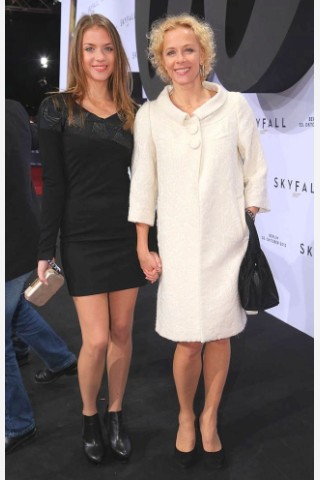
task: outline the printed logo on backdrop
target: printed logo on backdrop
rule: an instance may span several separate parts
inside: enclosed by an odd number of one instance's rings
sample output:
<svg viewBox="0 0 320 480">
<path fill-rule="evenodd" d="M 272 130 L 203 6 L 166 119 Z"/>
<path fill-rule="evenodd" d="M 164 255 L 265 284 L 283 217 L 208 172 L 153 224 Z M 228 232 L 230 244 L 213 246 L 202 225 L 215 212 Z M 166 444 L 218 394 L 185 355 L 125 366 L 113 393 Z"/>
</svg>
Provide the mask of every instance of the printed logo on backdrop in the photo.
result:
<svg viewBox="0 0 320 480">
<path fill-rule="evenodd" d="M 284 240 L 279 238 L 279 236 L 275 234 L 271 233 L 267 234 L 269 235 L 261 235 L 261 240 L 267 242 L 268 242 L 282 248 L 287 248 L 287 242 Z"/>
<path fill-rule="evenodd" d="M 314 194 L 313 182 L 310 182 L 299 179 L 284 178 L 278 177 L 274 177 L 273 188 L 289 192 L 293 194 L 293 196 L 298 196 L 301 194 Z"/>
<path fill-rule="evenodd" d="M 83 12 L 85 13 L 92 14 L 96 13 L 97 9 L 97 7 L 99 7 L 105 3 L 105 0 L 97 0 L 88 5 L 88 8 L 87 12 Z"/>
<path fill-rule="evenodd" d="M 262 131 L 266 130 L 270 128 L 279 129 L 286 129 L 287 127 L 285 117 L 268 117 L 270 118 L 264 117 L 256 117 L 256 121 L 258 129 Z"/>
<path fill-rule="evenodd" d="M 202 16 L 211 24 L 215 32 L 218 56 L 215 73 L 224 87 L 228 90 L 259 93 L 277 93 L 288 89 L 300 80 L 313 65 L 314 53 L 313 21 L 314 20 L 313 0 L 282 0 L 279 8 L 279 0 L 258 0 L 246 2 L 228 2 L 224 0 L 202 0 L 197 1 L 185 0 L 182 9 L 180 0 L 168 0 L 164 3 L 157 0 L 135 0 L 136 20 L 136 38 L 139 69 L 143 86 L 149 100 L 157 97 L 163 87 L 163 83 L 157 77 L 146 57 L 147 41 L 146 34 L 154 20 L 166 14 L 189 12 Z M 303 55 L 297 54 L 297 37 L 299 41 L 299 50 Z"/>
<path fill-rule="evenodd" d="M 313 245 L 311 245 L 311 246 L 304 243 L 300 243 L 299 248 L 300 254 L 304 256 L 309 258 L 313 258 Z"/>
<path fill-rule="evenodd" d="M 274 245 L 277 248 L 281 249 L 285 249 L 289 248 L 289 245 L 285 239 L 278 237 L 280 236 L 272 233 L 270 233 L 266 235 L 261 235 L 261 241 L 270 244 Z M 307 243 L 303 242 L 299 244 L 299 254 L 310 259 L 314 258 L 313 257 L 313 245 L 308 245 Z"/>
<path fill-rule="evenodd" d="M 256 122 L 257 126 L 261 133 L 263 133 L 270 128 L 275 129 L 283 130 L 287 128 L 287 122 L 286 117 L 280 117 L 274 116 L 276 117 L 256 117 Z M 314 128 L 314 115 L 308 117 L 305 121 L 298 121 L 298 127 L 306 129 L 307 128 Z"/>
<path fill-rule="evenodd" d="M 132 21 L 133 22 L 135 20 L 135 16 L 134 13 L 130 13 L 132 14 L 127 15 L 124 17 L 120 19 L 120 27 L 128 27 Z"/>
<path fill-rule="evenodd" d="M 307 120 L 308 121 L 305 121 L 299 122 L 298 126 L 301 128 L 314 128 L 314 116 L 309 116 Z"/>
<path fill-rule="evenodd" d="M 131 67 L 132 71 L 138 69 L 137 60 L 137 54 L 135 42 L 135 14 L 133 11 L 127 14 L 120 18 L 117 26 L 125 47 Z M 133 89 L 136 90 L 136 84 Z M 134 79 L 135 82 L 136 75 Z M 129 41 L 126 40 L 129 39 Z"/>
</svg>

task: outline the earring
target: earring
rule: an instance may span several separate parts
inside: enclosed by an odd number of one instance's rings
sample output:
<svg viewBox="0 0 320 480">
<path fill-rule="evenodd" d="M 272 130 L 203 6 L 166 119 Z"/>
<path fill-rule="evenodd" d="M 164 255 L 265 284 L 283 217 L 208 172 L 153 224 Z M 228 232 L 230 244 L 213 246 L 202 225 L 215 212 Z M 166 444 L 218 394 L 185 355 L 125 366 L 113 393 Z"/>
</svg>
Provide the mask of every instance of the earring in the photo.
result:
<svg viewBox="0 0 320 480">
<path fill-rule="evenodd" d="M 205 68 L 203 64 L 200 64 L 200 70 L 199 68 L 200 75 L 202 79 L 205 79 Z"/>
</svg>

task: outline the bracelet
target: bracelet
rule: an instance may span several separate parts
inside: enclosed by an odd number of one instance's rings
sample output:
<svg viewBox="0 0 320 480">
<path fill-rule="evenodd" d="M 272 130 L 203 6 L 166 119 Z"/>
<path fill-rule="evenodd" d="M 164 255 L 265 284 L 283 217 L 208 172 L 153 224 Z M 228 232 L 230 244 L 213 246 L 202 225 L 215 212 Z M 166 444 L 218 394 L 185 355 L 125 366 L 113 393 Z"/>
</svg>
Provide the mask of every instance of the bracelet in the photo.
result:
<svg viewBox="0 0 320 480">
<path fill-rule="evenodd" d="M 252 220 L 255 221 L 255 214 L 250 210 L 246 210 L 246 213 L 248 213 Z"/>
<path fill-rule="evenodd" d="M 61 268 L 55 263 L 51 260 L 47 260 L 47 261 L 51 268 L 57 272 L 57 273 L 61 273 Z"/>
</svg>

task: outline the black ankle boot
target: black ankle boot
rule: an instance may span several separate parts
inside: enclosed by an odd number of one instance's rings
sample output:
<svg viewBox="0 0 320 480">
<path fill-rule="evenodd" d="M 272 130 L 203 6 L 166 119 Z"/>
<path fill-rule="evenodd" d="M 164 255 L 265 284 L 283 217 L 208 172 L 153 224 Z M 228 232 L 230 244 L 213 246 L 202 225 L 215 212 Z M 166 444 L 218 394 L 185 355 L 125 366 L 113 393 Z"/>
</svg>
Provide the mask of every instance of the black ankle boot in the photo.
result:
<svg viewBox="0 0 320 480">
<path fill-rule="evenodd" d="M 128 434 L 125 429 L 123 425 L 122 418 L 122 411 L 117 412 L 106 412 L 105 414 L 104 421 L 107 429 L 109 442 L 111 449 L 116 456 L 121 459 L 125 460 L 129 458 L 132 450 L 131 443 Z"/>
<path fill-rule="evenodd" d="M 83 444 L 83 449 L 86 456 L 90 462 L 95 463 L 101 463 L 104 455 L 104 445 L 101 430 L 100 422 L 98 413 L 92 416 L 87 416 L 83 415 L 83 430 L 82 434 Z"/>
</svg>

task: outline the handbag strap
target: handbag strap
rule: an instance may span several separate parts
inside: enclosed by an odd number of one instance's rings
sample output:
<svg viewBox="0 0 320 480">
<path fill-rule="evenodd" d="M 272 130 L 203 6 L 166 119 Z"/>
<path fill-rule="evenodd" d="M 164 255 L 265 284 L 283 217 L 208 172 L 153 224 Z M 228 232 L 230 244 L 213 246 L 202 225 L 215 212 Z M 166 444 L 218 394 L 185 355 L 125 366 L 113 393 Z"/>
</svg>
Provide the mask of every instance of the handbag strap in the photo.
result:
<svg viewBox="0 0 320 480">
<path fill-rule="evenodd" d="M 261 249 L 260 243 L 255 224 L 251 216 L 246 212 L 245 211 L 245 216 L 250 235 L 249 238 L 249 244 L 250 248 L 253 253 L 257 254 Z"/>
</svg>

